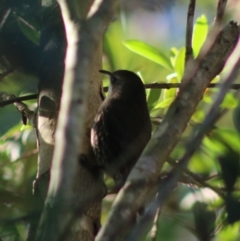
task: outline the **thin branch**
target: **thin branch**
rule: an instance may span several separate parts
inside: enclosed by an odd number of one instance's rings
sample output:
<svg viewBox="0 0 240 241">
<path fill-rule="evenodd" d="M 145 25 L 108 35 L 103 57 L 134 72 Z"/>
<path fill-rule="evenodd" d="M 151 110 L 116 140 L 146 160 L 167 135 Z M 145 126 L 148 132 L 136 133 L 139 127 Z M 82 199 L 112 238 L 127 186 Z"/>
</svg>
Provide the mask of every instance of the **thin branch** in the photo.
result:
<svg viewBox="0 0 240 241">
<path fill-rule="evenodd" d="M 0 100 L 4 100 L 1 102 L 0 101 L 0 105 L 1 107 L 3 103 L 8 103 L 9 105 L 9 102 L 14 103 L 14 104 L 22 114 L 24 124 L 26 124 L 25 122 L 27 121 L 26 118 L 28 119 L 30 124 L 33 126 L 35 126 L 35 113 L 28 108 L 28 106 L 20 101 L 17 101 L 15 100 L 20 98 L 16 98 L 14 95 L 10 95 L 4 92 L 0 92 Z M 27 100 L 29 97 L 30 96 L 27 96 Z"/>
<path fill-rule="evenodd" d="M 148 89 L 163 89 L 180 88 L 181 86 L 181 84 L 179 83 L 152 83 L 150 84 L 145 84 L 145 88 Z M 209 88 L 221 88 L 222 83 L 211 83 L 206 87 Z M 228 89 L 239 90 L 240 88 L 240 84 L 231 84 L 230 88 Z M 107 88 L 104 88 L 104 91 L 107 91 Z"/>
<path fill-rule="evenodd" d="M 218 3 L 217 11 L 215 21 L 216 24 L 221 25 L 222 23 L 223 18 L 227 2 L 227 0 L 219 0 Z"/>
<path fill-rule="evenodd" d="M 152 229 L 151 228 L 150 237 L 151 241 L 157 241 L 157 235 L 158 227 L 159 219 L 161 211 L 161 209 L 159 208 L 156 213 Z"/>
<path fill-rule="evenodd" d="M 218 175 L 208 177 L 204 178 L 203 178 L 196 174 L 192 172 L 187 169 L 186 169 L 183 174 L 179 179 L 179 182 L 196 185 L 200 187 L 207 187 L 215 192 L 221 197 L 223 198 L 224 196 L 223 190 L 219 188 L 213 186 L 206 182 L 214 178 L 218 177 Z M 174 162 L 173 160 L 169 160 L 168 163 L 174 167 L 177 168 L 179 162 Z"/>
<path fill-rule="evenodd" d="M 186 171 L 183 172 L 187 174 L 187 176 L 185 176 L 185 175 L 179 178 L 179 181 L 186 184 L 191 184 L 195 185 L 199 187 L 206 187 L 212 190 L 216 193 L 221 197 L 224 198 L 224 193 L 222 189 L 215 187 L 211 185 L 204 180 L 200 177 L 197 175 L 186 170 Z"/>
<path fill-rule="evenodd" d="M 178 88 L 182 87 L 180 83 L 151 83 L 149 84 L 145 84 L 145 88 L 148 89 L 165 89 Z M 7 105 L 12 104 L 15 102 L 19 102 L 29 100 L 37 99 L 38 95 L 39 94 L 31 94 L 33 95 L 28 95 L 19 97 L 15 97 L 11 99 L 2 101 L 0 101 L 0 107 L 3 107 Z M 221 87 L 221 83 L 210 83 L 207 88 L 219 88 Z M 240 90 L 240 84 L 232 84 L 229 89 L 236 90 Z M 108 87 L 104 87 L 103 89 L 105 93 L 106 92 L 108 91 Z"/>
<path fill-rule="evenodd" d="M 29 109 L 27 105 L 21 102 L 15 102 L 14 104 L 17 108 L 22 114 L 22 120 L 24 125 L 28 124 L 25 122 L 27 122 L 26 118 L 27 118 L 29 123 L 34 127 L 36 126 L 35 119 L 35 113 Z"/>
<path fill-rule="evenodd" d="M 196 59 L 186 62 L 185 67 L 184 75 L 181 82 L 182 84 L 182 88 L 190 82 L 194 74 L 197 70 L 198 69 L 201 62 L 206 56 L 206 55 L 211 49 L 215 43 L 218 36 L 219 35 L 222 28 L 222 26 L 218 23 L 220 22 L 215 21 L 210 31 L 209 32 L 207 37 L 206 40 L 201 48 L 199 53 Z M 224 4 L 220 4 L 218 5 L 222 7 L 219 7 L 217 10 L 216 16 L 224 13 L 225 7 L 224 9 Z M 223 13 L 219 14 L 219 13 L 221 9 L 221 12 Z M 222 2 L 222 0 L 219 0 L 220 1 Z"/>
<path fill-rule="evenodd" d="M 188 8 L 187 21 L 186 38 L 186 46 L 185 63 L 185 67 L 187 63 L 187 62 L 193 60 L 193 54 L 192 43 L 193 25 L 194 16 L 195 6 L 195 0 L 190 0 L 189 6 Z"/>
<path fill-rule="evenodd" d="M 11 99 L 0 101 L 0 107 L 3 107 L 7 105 L 12 104 L 16 102 L 20 102 L 24 101 L 29 100 L 37 99 L 38 95 L 39 94 L 31 94 L 33 95 L 29 95 L 18 97 L 14 97 L 16 96 L 11 95 L 12 97 Z"/>
<path fill-rule="evenodd" d="M 148 84 L 145 84 L 145 88 L 148 89 L 164 89 L 179 88 L 181 87 L 181 83 L 152 83 Z M 220 88 L 222 84 L 220 83 L 211 83 L 206 87 L 209 88 Z M 229 89 L 238 90 L 240 89 L 240 84 L 232 84 Z M 104 87 L 103 89 L 105 93 L 106 92 L 108 91 L 108 87 Z"/>
</svg>

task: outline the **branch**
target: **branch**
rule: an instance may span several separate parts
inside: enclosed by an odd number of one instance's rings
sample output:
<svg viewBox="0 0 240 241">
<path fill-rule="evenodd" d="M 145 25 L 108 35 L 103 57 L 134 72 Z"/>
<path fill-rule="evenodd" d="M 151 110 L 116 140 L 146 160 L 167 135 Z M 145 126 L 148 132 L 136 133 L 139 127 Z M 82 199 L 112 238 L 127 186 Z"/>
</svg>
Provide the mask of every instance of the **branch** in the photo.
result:
<svg viewBox="0 0 240 241">
<path fill-rule="evenodd" d="M 148 89 L 163 89 L 180 88 L 181 86 L 181 84 L 179 83 L 151 83 L 149 84 L 145 84 L 145 88 Z M 221 88 L 222 84 L 220 83 L 211 83 L 206 87 L 209 88 Z M 231 84 L 230 88 L 228 89 L 239 90 L 240 88 L 240 84 Z M 104 91 L 107 91 L 107 89 L 105 86 Z"/>
<path fill-rule="evenodd" d="M 186 48 L 185 61 L 185 65 L 186 65 L 188 61 L 192 61 L 193 59 L 192 39 L 193 27 L 194 14 L 195 8 L 195 0 L 190 0 L 189 7 L 188 6 L 187 22 L 186 39 Z"/>
<path fill-rule="evenodd" d="M 221 25 L 223 18 L 227 2 L 227 0 L 219 0 L 218 3 L 217 11 L 215 21 L 214 20 L 215 24 Z"/>
<path fill-rule="evenodd" d="M 22 99 L 29 99 L 29 96 L 19 97 L 17 98 L 13 95 L 8 94 L 4 92 L 0 92 L 0 107 L 1 107 L 5 105 L 10 103 L 14 103 L 14 104 L 22 114 L 22 115 L 24 119 L 26 118 L 28 119 L 30 124 L 35 127 L 35 113 L 28 108 L 28 106 L 20 101 L 19 102 L 20 97 Z M 23 123 L 26 124 L 25 122 L 27 121 L 23 120 Z M 31 95 L 30 97 L 32 97 Z"/>
<path fill-rule="evenodd" d="M 119 231 L 130 226 L 131 217 L 134 217 L 139 208 L 144 205 L 145 199 L 153 189 L 150 188 L 156 185 L 161 170 L 164 163 L 177 143 L 180 139 L 183 132 L 197 105 L 202 98 L 203 94 L 209 83 L 222 69 L 227 59 L 233 50 L 239 38 L 239 28 L 236 23 L 231 22 L 224 28 L 216 38 L 212 46 L 201 59 L 195 61 L 199 61 L 198 68 L 193 70 L 193 72 L 183 78 L 189 78 L 191 75 L 191 80 L 184 86 L 170 107 L 162 122 L 158 127 L 137 163 L 131 172 L 124 186 L 120 191 L 112 207 L 112 211 L 105 224 L 100 231 L 96 239 L 97 241 L 104 240 L 104 241 L 113 240 Z"/>
<path fill-rule="evenodd" d="M 182 87 L 180 83 L 151 83 L 149 84 L 145 84 L 145 88 L 148 89 L 165 89 L 178 88 Z M 11 99 L 2 101 L 0 101 L 0 107 L 3 107 L 7 105 L 12 104 L 15 102 L 19 102 L 29 100 L 37 99 L 38 95 L 36 94 L 31 94 L 33 95 L 28 95 L 19 97 L 15 97 Z M 210 83 L 207 88 L 220 88 L 222 84 L 220 83 Z M 240 84 L 231 84 L 230 88 L 229 89 L 235 90 L 239 90 L 240 88 Z M 108 87 L 104 87 L 103 89 L 105 93 L 106 92 L 108 91 Z"/>
<path fill-rule="evenodd" d="M 7 105 L 12 104 L 16 102 L 19 102 L 28 100 L 37 99 L 38 95 L 36 94 L 31 94 L 33 95 L 29 95 L 18 97 L 13 96 L 15 95 L 8 95 L 12 97 L 11 98 L 7 100 L 2 100 L 4 99 L 0 98 L 1 102 L 0 100 L 0 107 L 3 107 Z M 0 94 L 1 96 L 1 91 Z"/>
<path fill-rule="evenodd" d="M 65 27 L 68 45 L 65 63 L 65 69 L 63 85 L 63 91 L 61 101 L 57 127 L 55 136 L 56 142 L 51 170 L 51 178 L 44 209 L 37 234 L 36 240 L 47 240 L 56 241 L 60 240 L 73 216 L 76 207 L 73 206 L 74 195 L 73 190 L 73 184 L 78 168 L 79 163 L 77 162 L 79 153 L 81 153 L 82 141 L 84 133 L 84 127 L 86 108 L 86 102 L 90 77 L 92 73 L 91 65 L 94 60 L 97 48 L 101 40 L 106 27 L 112 18 L 115 8 L 116 1 L 110 0 L 104 0 L 97 9 L 96 13 L 87 19 L 79 19 L 73 1 L 59 0 L 61 10 Z M 86 202 L 84 205 L 84 197 L 80 208 L 86 207 Z"/>
<path fill-rule="evenodd" d="M 196 174 L 192 172 L 187 169 L 185 169 L 183 175 L 179 178 L 179 182 L 196 185 L 199 187 L 207 187 L 211 189 L 215 192 L 221 197 L 223 198 L 224 197 L 224 193 L 223 190 L 213 186 L 206 182 L 212 179 L 217 177 L 216 175 L 214 176 L 207 177 L 203 178 Z M 179 161 L 177 162 L 172 161 L 174 160 L 168 160 L 168 163 L 175 168 L 177 168 L 179 163 Z"/>
</svg>

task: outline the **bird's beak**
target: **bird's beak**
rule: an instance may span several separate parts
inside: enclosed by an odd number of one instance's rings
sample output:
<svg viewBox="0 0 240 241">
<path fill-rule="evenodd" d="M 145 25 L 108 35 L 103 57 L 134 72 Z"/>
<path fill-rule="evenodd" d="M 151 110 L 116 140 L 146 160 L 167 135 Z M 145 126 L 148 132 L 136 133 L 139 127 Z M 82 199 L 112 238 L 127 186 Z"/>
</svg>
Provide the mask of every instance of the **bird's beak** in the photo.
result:
<svg viewBox="0 0 240 241">
<path fill-rule="evenodd" d="M 104 70 L 99 70 L 99 72 L 107 75 L 111 78 L 113 74 L 111 72 Z M 112 90 L 112 88 L 111 81 L 110 81 L 108 89 L 108 94 L 111 94 Z"/>
<path fill-rule="evenodd" d="M 112 73 L 106 70 L 99 70 L 99 72 L 107 75 L 111 77 L 112 75 Z"/>
</svg>

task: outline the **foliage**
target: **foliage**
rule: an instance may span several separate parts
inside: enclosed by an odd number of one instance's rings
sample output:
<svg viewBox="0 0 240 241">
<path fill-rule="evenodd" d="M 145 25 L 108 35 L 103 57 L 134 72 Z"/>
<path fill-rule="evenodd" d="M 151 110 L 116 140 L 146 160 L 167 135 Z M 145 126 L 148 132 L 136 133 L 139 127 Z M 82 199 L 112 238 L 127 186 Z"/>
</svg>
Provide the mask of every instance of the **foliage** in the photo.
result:
<svg viewBox="0 0 240 241">
<path fill-rule="evenodd" d="M 204 139 L 200 148 L 191 159 L 188 169 L 185 173 L 182 181 L 173 193 L 171 197 L 165 205 L 157 220 L 157 227 L 156 240 L 178 240 L 178 233 L 187 238 L 193 235 L 200 240 L 209 240 L 214 236 L 216 241 L 231 240 L 238 240 L 240 204 L 239 181 L 240 172 L 239 168 L 240 130 L 240 103 L 236 97 L 235 92 L 229 91 L 221 107 L 225 109 L 215 126 L 211 127 L 208 134 Z M 35 132 L 32 128 L 21 129 L 21 117 L 12 105 L 0 110 L 1 139 L 0 144 L 0 205 L 1 209 L 0 216 L 0 239 L 7 240 L 25 240 L 27 233 L 27 216 L 32 212 L 31 201 L 31 185 L 36 173 L 36 163 L 37 157 Z M 137 71 L 145 83 L 161 82 L 172 83 L 180 83 L 184 72 L 185 52 L 185 47 L 173 47 L 168 51 L 157 48 L 140 40 L 130 39 L 124 40 L 124 32 L 120 21 L 115 21 L 109 27 L 104 40 L 104 67 L 111 70 L 122 69 Z M 3 36 L 0 42 L 1 47 L 5 46 L 9 39 L 7 33 L 17 33 L 17 35 L 11 35 L 14 41 L 19 39 L 16 49 L 24 47 L 31 53 L 28 57 L 13 48 L 13 56 L 17 55 L 14 72 L 0 81 L 0 89 L 12 94 L 19 95 L 29 92 L 35 92 L 37 88 L 36 69 L 38 58 L 39 32 L 38 28 L 40 24 L 37 13 L 34 19 L 26 10 L 33 6 L 26 0 L 26 4 L 14 5 L 15 14 L 4 23 L 4 29 L 0 32 Z M 159 124 L 166 111 L 178 93 L 179 89 L 149 89 L 146 94 L 153 127 Z M 206 112 L 218 91 L 217 89 L 207 89 L 202 101 L 198 106 L 181 140 L 171 155 L 173 162 L 177 161 L 182 155 L 186 147 L 186 141 L 190 133 L 197 128 L 205 117 Z M 193 37 L 193 51 L 196 58 L 207 35 L 209 27 L 206 15 L 202 15 L 195 22 Z M 0 68 L 2 72 L 10 68 L 9 64 L 12 60 L 12 56 L 8 57 L 7 65 L 4 61 L 7 53 L 1 51 Z M 103 203 L 103 222 L 114 198 L 108 196 Z M 27 102 L 30 108 L 35 109 L 37 104 L 32 101 Z M 165 164 L 164 171 L 169 170 L 171 164 Z M 217 82 L 221 80 L 221 76 L 217 76 L 213 81 Z M 18 59 L 25 60 L 20 66 Z M 8 3 L 2 0 L 4 6 Z M 4 7 L 0 10 L 4 13 Z"/>
</svg>

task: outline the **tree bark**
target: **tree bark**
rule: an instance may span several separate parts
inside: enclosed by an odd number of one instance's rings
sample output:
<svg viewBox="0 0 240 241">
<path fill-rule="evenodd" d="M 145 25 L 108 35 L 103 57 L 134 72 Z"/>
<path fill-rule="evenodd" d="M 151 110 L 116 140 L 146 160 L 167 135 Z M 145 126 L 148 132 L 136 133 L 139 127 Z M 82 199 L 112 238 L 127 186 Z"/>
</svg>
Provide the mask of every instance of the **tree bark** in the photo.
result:
<svg viewBox="0 0 240 241">
<path fill-rule="evenodd" d="M 39 149 L 37 177 L 34 183 L 34 194 L 36 201 L 37 210 L 33 220 L 29 231 L 28 240 L 34 240 L 38 231 L 38 240 L 54 240 L 50 238 L 54 233 L 45 233 L 46 235 L 39 234 L 39 228 L 43 231 L 39 224 L 40 215 L 45 202 L 48 190 L 50 178 L 50 172 L 55 144 L 55 135 L 60 105 L 64 72 L 64 61 L 66 49 L 66 38 L 60 9 L 58 4 L 55 0 L 51 1 L 43 1 L 42 2 L 43 9 L 41 39 L 42 58 L 39 76 L 39 91 L 37 121 L 38 149 Z M 87 196 L 91 189 L 95 188 L 102 189 L 96 181 L 97 179 L 83 167 L 76 162 L 76 172 L 74 176 L 70 177 L 73 181 L 72 189 L 73 195 L 71 202 L 75 209 L 80 210 L 71 221 L 70 231 L 65 235 L 64 240 L 93 240 L 100 223 L 101 199 L 91 202 L 82 209 L 83 197 Z M 84 118 L 84 124 L 81 144 L 78 148 L 78 156 L 83 155 L 94 164 L 95 160 L 91 152 L 89 134 L 92 122 L 96 112 L 102 100 L 101 95 L 101 80 L 98 71 L 101 67 L 101 60 L 102 52 L 101 39 L 100 37 L 95 48 L 94 56 L 91 56 L 91 70 L 88 74 L 89 78 L 88 93 L 86 104 L 87 108 L 84 116 L 78 116 L 79 120 Z M 94 0 L 87 1 L 71 1 L 74 7 L 79 19 L 85 19 Z M 83 34 L 79 28 L 79 35 Z"/>
</svg>

